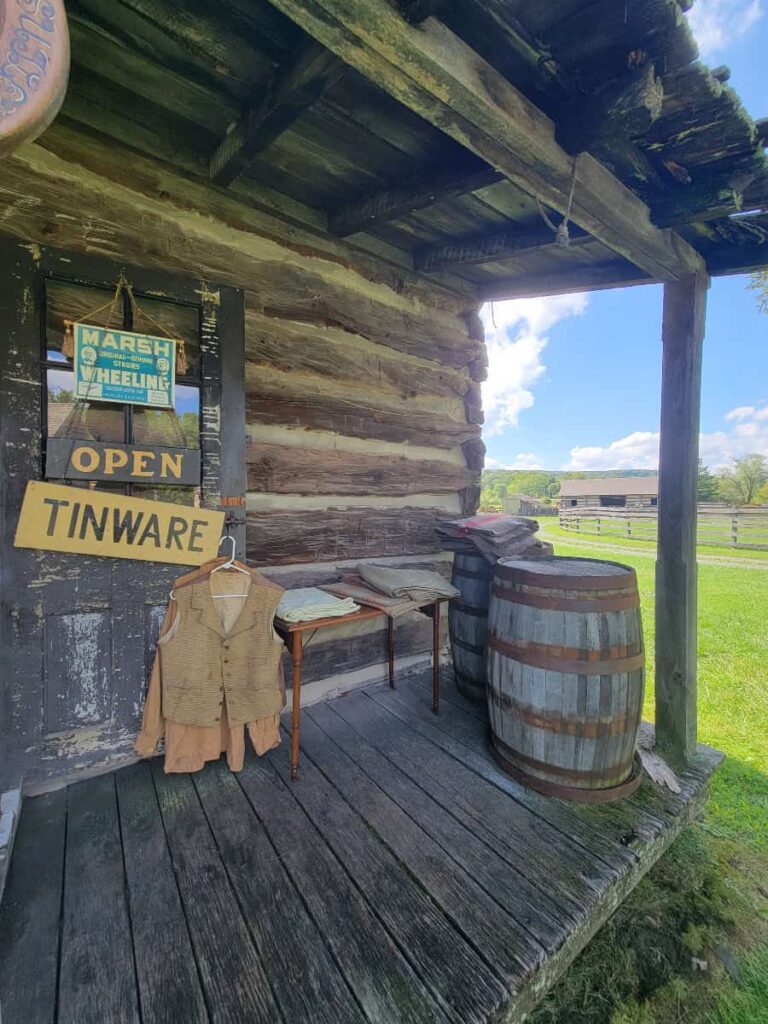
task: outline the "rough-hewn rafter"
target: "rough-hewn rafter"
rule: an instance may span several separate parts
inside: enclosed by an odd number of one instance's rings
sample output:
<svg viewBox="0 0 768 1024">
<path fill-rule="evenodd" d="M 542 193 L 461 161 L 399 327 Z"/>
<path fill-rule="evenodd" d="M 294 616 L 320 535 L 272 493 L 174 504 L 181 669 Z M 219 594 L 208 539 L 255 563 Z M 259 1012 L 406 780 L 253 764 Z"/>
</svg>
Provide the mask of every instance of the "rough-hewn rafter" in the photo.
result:
<svg viewBox="0 0 768 1024">
<path fill-rule="evenodd" d="M 209 171 L 211 179 L 219 184 L 229 184 L 244 170 L 250 159 L 263 150 L 294 122 L 322 93 L 336 82 L 344 72 L 346 65 L 336 56 L 319 44 L 310 41 L 286 66 L 278 68 L 267 92 L 257 105 L 246 112 L 241 119 L 226 135 L 211 158 Z"/>
<path fill-rule="evenodd" d="M 563 214 L 568 207 L 574 175 L 575 183 L 571 213 L 574 222 L 657 280 L 673 280 L 702 266 L 698 254 L 681 237 L 652 225 L 646 205 L 588 153 L 581 154 L 577 164 L 555 140 L 554 124 L 491 66 L 434 17 L 416 29 L 382 0 L 272 0 L 273 4 L 313 36 L 401 102 L 474 152 L 515 184 Z"/>
<path fill-rule="evenodd" d="M 655 283 L 655 279 L 645 274 L 624 260 L 616 260 L 608 263 L 559 269 L 549 273 L 523 274 L 508 278 L 499 277 L 479 286 L 479 299 L 484 302 L 580 292 Z"/>
<path fill-rule="evenodd" d="M 414 255 L 414 265 L 416 269 L 427 271 L 463 265 L 476 265 L 495 262 L 522 254 L 553 247 L 560 244 L 551 229 L 543 225 L 521 233 L 519 228 L 507 231 L 495 232 L 478 235 L 437 246 L 429 246 L 418 249 Z M 591 236 L 577 227 L 572 227 L 569 231 L 570 238 L 569 245 L 580 245 L 593 240 Z"/>
<path fill-rule="evenodd" d="M 450 171 L 422 177 L 418 180 L 378 192 L 351 203 L 331 213 L 329 217 L 329 231 L 337 236 L 344 237 L 430 206 L 437 202 L 471 192 L 503 180 L 503 175 L 486 166 L 472 171 Z"/>
</svg>

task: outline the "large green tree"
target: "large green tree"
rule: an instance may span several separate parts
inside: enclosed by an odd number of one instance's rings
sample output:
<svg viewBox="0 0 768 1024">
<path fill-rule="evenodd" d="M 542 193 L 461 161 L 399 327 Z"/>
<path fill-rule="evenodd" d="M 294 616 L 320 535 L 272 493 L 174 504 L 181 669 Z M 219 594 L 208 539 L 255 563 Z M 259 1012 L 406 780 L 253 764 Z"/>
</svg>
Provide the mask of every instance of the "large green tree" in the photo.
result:
<svg viewBox="0 0 768 1024">
<path fill-rule="evenodd" d="M 719 496 L 726 502 L 737 505 L 749 505 L 756 501 L 757 495 L 768 481 L 768 463 L 763 455 L 754 453 L 734 460 L 731 467 L 719 475 L 718 482 Z"/>
<path fill-rule="evenodd" d="M 713 475 L 700 458 L 698 464 L 697 498 L 699 502 L 708 502 L 715 501 L 718 496 L 718 481 L 714 474 Z"/>
</svg>

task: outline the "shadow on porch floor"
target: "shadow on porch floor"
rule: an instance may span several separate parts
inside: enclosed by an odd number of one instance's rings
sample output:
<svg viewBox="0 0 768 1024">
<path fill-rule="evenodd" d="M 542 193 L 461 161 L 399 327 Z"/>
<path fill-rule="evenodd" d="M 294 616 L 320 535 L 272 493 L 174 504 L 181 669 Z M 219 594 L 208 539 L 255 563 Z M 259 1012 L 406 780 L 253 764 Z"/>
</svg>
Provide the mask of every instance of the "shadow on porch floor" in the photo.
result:
<svg viewBox="0 0 768 1024">
<path fill-rule="evenodd" d="M 288 743 L 261 760 L 251 757 L 238 777 L 217 762 L 196 775 L 163 775 L 161 758 L 25 801 L 0 916 L 0 1002 L 3 1024 L 196 1024 L 200 1022 L 314 1024 L 477 1024 L 516 1020 L 536 1002 L 701 806 L 720 755 L 704 746 L 682 779 L 682 794 L 663 793 L 646 780 L 630 800 L 601 808 L 567 804 L 527 791 L 500 772 L 487 753 L 484 714 L 447 683 L 439 717 L 431 713 L 428 673 L 400 679 L 396 692 L 379 686 L 309 708 L 302 716 L 302 767 L 298 782 L 288 782 Z"/>
</svg>

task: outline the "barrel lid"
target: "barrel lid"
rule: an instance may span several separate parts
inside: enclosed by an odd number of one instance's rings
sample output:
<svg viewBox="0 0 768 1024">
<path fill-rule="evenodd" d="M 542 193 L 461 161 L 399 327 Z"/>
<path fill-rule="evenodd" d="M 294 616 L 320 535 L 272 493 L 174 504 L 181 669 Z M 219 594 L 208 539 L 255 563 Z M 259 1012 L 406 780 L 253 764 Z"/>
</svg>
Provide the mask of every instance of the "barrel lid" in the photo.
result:
<svg viewBox="0 0 768 1024">
<path fill-rule="evenodd" d="M 502 579 L 546 587 L 570 587 L 574 589 L 600 589 L 621 588 L 634 583 L 636 574 L 633 568 L 620 563 L 605 560 L 560 556 L 553 556 L 537 559 L 518 559 L 511 557 L 499 559 L 494 574 Z"/>
</svg>

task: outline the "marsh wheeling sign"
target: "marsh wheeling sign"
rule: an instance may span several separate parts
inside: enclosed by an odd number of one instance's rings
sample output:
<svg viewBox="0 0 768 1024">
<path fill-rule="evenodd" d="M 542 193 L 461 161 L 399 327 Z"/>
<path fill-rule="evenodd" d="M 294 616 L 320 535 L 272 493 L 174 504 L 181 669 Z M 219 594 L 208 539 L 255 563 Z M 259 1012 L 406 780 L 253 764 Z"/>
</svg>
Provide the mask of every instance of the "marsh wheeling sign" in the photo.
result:
<svg viewBox="0 0 768 1024">
<path fill-rule="evenodd" d="M 14 541 L 16 547 L 190 565 L 199 565 L 216 556 L 225 518 L 224 512 L 196 508 L 41 482 L 28 482 Z"/>
<path fill-rule="evenodd" d="M 155 337 L 128 331 L 109 329 L 76 322 L 73 326 L 75 397 L 82 401 L 106 401 L 166 408 L 174 406 L 176 358 L 176 343 L 173 339 Z"/>
</svg>

